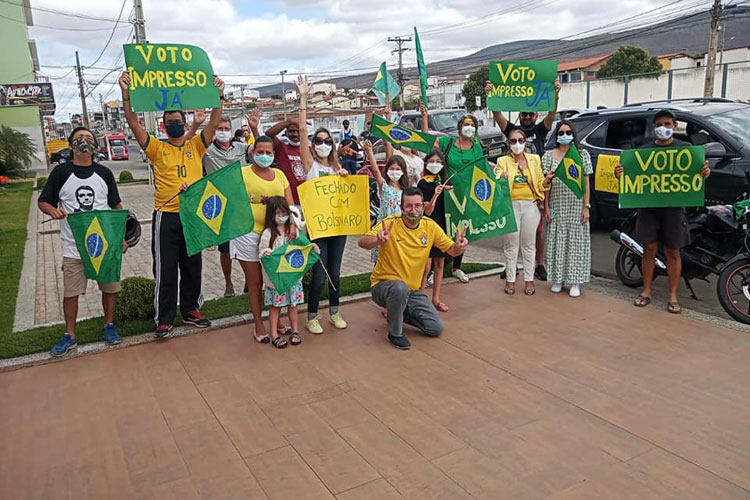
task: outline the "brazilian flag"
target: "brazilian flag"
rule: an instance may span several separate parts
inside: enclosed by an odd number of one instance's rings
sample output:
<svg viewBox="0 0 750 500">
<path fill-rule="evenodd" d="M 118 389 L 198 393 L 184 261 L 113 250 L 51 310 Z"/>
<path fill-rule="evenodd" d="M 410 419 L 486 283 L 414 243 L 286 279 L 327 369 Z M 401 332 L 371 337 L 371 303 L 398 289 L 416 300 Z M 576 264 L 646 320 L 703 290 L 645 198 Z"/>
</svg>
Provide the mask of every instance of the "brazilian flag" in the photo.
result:
<svg viewBox="0 0 750 500">
<path fill-rule="evenodd" d="M 271 255 L 261 257 L 261 262 L 277 293 L 284 293 L 290 290 L 319 259 L 319 255 L 313 250 L 313 246 L 305 236 L 301 234 L 297 238 L 272 251 Z"/>
<path fill-rule="evenodd" d="M 76 245 L 84 265 L 84 273 L 87 278 L 103 283 L 116 282 L 120 280 L 123 244 L 125 235 L 125 227 L 128 214 L 128 210 L 97 210 L 76 212 L 68 215 L 67 220 L 73 234 Z"/>
<path fill-rule="evenodd" d="M 193 255 L 208 247 L 220 244 L 253 231 L 254 220 L 242 173 L 241 163 L 237 161 L 210 174 L 191 185 L 187 191 L 180 193 L 180 214 L 188 255 Z"/>
<path fill-rule="evenodd" d="M 427 133 L 419 132 L 397 125 L 374 113 L 372 116 L 370 132 L 375 136 L 394 144 L 402 146 L 428 154 L 432 151 L 436 137 Z"/>
<path fill-rule="evenodd" d="M 555 172 L 555 176 L 563 182 L 573 193 L 578 199 L 582 198 L 585 192 L 585 188 L 583 168 L 583 163 L 579 152 L 574 144 L 571 144 L 568 151 L 556 168 Z"/>
<path fill-rule="evenodd" d="M 385 105 L 386 103 L 385 95 L 387 94 L 390 102 L 399 95 L 401 91 L 400 87 L 387 70 L 385 62 L 382 62 L 373 85 L 372 89 L 379 101 L 380 105 Z"/>
<path fill-rule="evenodd" d="M 444 191 L 447 233 L 452 239 L 460 229 L 467 227 L 466 237 L 469 242 L 518 231 L 510 199 L 510 191 L 507 179 L 496 179 L 485 157 L 466 164 L 452 177 L 453 189 Z"/>
</svg>

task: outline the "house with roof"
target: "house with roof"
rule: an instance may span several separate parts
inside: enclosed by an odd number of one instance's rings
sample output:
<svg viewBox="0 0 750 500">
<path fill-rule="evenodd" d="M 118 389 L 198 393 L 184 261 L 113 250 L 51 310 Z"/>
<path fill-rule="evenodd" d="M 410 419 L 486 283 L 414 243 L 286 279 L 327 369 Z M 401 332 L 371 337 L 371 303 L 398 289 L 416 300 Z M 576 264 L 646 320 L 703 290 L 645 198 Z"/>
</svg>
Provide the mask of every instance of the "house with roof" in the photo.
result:
<svg viewBox="0 0 750 500">
<path fill-rule="evenodd" d="M 610 57 L 610 53 L 591 57 L 562 62 L 558 62 L 558 76 L 561 83 L 569 83 L 588 80 L 594 80 L 599 69 L 606 61 Z"/>
</svg>

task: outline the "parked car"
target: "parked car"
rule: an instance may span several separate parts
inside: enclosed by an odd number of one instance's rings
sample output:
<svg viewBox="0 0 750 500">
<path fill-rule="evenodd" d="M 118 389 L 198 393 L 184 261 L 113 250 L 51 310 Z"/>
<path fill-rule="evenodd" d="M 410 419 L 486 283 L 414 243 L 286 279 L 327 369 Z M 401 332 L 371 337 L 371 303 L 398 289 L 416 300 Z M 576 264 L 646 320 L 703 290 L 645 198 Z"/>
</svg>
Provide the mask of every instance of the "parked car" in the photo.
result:
<svg viewBox="0 0 750 500">
<path fill-rule="evenodd" d="M 459 119 L 467 113 L 464 109 L 450 109 L 438 110 L 428 110 L 428 129 L 432 132 L 436 132 L 440 135 L 449 135 L 454 137 L 458 137 L 457 123 Z M 505 136 L 499 128 L 480 126 L 478 132 L 483 151 L 489 160 L 493 162 L 508 151 L 507 141 Z M 420 113 L 416 111 L 410 111 L 403 114 L 399 122 L 399 124 L 412 129 L 421 130 L 422 121 L 422 117 Z"/>
<path fill-rule="evenodd" d="M 696 98 L 631 104 L 623 107 L 584 112 L 570 119 L 576 127 L 581 146 L 589 152 L 595 169 L 599 154 L 619 155 L 623 150 L 637 148 L 655 139 L 652 124 L 655 113 L 662 109 L 669 109 L 677 118 L 677 128 L 674 137 L 692 144 L 705 146 L 712 173 L 706 183 L 706 205 L 733 203 L 743 192 L 745 173 L 750 171 L 750 105 L 717 98 Z M 618 198 L 616 194 L 592 190 L 592 221 L 599 222 L 610 219 L 624 219 L 631 211 L 618 209 Z M 548 137 L 547 149 L 554 147 L 555 137 Z"/>
<path fill-rule="evenodd" d="M 67 162 L 72 160 L 72 153 L 70 148 L 64 148 L 54 152 L 50 156 L 50 164 L 55 165 Z"/>
</svg>

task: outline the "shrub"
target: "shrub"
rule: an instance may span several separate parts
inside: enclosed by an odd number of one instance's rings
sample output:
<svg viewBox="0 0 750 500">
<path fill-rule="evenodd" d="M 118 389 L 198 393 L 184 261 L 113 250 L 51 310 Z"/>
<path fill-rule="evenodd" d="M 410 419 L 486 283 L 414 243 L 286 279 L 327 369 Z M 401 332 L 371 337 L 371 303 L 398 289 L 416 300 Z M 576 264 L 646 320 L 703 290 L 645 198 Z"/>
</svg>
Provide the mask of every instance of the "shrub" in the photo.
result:
<svg viewBox="0 0 750 500">
<path fill-rule="evenodd" d="M 47 182 L 47 177 L 39 177 L 38 179 L 37 177 L 36 187 L 38 190 L 42 190 L 45 186 Z"/>
<path fill-rule="evenodd" d="M 0 175 L 7 176 L 11 178 L 22 177 L 25 169 L 30 167 L 37 151 L 36 147 L 27 133 L 20 132 L 5 125 L 0 125 Z"/>
<path fill-rule="evenodd" d="M 130 277 L 122 280 L 122 289 L 118 296 L 116 311 L 116 318 L 118 322 L 142 319 L 151 319 L 155 316 L 154 299 L 154 290 L 155 284 L 154 280 L 143 277 Z"/>
<path fill-rule="evenodd" d="M 133 180 L 133 176 L 131 172 L 127 170 L 124 170 L 120 172 L 119 177 L 119 181 L 131 181 Z"/>
</svg>

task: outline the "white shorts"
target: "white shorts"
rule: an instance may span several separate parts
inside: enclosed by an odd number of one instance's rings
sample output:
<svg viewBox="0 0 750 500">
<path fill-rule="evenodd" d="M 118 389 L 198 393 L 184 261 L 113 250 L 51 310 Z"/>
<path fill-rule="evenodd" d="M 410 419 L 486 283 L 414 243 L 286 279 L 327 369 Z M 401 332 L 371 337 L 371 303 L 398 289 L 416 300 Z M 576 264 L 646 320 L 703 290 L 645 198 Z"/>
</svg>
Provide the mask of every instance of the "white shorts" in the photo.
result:
<svg viewBox="0 0 750 500">
<path fill-rule="evenodd" d="M 259 262 L 259 249 L 260 235 L 256 233 L 252 232 L 230 240 L 229 245 L 229 254 L 232 259 L 250 262 Z"/>
</svg>

